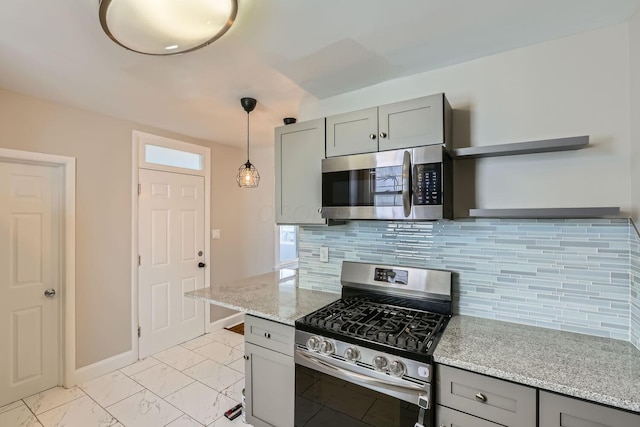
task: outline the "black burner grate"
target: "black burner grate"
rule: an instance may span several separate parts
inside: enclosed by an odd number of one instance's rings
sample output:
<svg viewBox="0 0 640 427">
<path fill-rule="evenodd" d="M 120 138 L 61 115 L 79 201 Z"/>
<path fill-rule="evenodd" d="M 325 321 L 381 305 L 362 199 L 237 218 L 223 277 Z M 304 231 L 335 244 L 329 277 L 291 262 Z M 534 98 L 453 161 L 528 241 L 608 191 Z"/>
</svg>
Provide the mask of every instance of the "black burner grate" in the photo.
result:
<svg viewBox="0 0 640 427">
<path fill-rule="evenodd" d="M 303 323 L 343 335 L 365 340 L 416 353 L 426 353 L 432 345 L 436 334 L 443 326 L 446 316 L 436 313 L 422 311 L 404 307 L 400 307 L 370 300 L 365 298 L 343 298 L 301 319 Z"/>
</svg>

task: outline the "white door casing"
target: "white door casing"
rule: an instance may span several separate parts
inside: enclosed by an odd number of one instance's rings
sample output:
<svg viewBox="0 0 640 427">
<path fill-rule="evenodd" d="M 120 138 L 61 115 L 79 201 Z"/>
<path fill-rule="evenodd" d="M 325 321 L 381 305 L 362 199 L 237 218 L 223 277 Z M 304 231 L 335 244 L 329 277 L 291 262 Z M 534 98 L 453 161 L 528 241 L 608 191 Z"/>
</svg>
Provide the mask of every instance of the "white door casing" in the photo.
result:
<svg viewBox="0 0 640 427">
<path fill-rule="evenodd" d="M 139 293 L 139 316 L 141 331 L 139 342 L 139 358 L 145 357 L 203 334 L 204 328 L 204 302 L 182 296 L 185 292 L 203 288 L 205 284 L 205 267 L 199 267 L 199 263 L 205 264 L 205 202 L 204 177 L 152 170 L 139 169 L 140 194 L 139 199 L 139 248 L 140 260 L 138 285 Z"/>
<path fill-rule="evenodd" d="M 62 167 L 54 165 L 40 165 L 0 161 L 0 344 L 0 406 L 60 384 L 61 380 L 61 338 L 60 298 L 62 293 L 60 260 L 62 255 Z M 49 298 L 44 295 L 47 289 L 52 289 L 58 294 Z"/>
</svg>

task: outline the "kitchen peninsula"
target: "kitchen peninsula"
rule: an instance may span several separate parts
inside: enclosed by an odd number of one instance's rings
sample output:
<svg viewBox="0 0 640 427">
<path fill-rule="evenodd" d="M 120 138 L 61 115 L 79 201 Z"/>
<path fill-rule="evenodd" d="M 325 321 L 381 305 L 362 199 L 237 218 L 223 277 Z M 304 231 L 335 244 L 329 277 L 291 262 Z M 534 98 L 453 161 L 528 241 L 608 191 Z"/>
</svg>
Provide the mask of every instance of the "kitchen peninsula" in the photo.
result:
<svg viewBox="0 0 640 427">
<path fill-rule="evenodd" d="M 185 296 L 205 301 L 212 304 L 236 310 L 267 319 L 293 326 L 295 320 L 338 299 L 341 295 L 334 293 L 315 291 L 298 287 L 299 277 L 296 270 L 283 269 L 240 280 L 217 284 L 210 287 L 185 293 Z"/>
</svg>

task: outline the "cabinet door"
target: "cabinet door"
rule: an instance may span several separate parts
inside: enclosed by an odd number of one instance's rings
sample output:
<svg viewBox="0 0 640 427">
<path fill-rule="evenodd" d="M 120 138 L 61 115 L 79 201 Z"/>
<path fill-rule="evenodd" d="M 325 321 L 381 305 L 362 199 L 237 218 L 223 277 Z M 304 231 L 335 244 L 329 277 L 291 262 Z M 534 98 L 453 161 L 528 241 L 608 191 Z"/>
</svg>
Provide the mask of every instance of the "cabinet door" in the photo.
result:
<svg viewBox="0 0 640 427">
<path fill-rule="evenodd" d="M 275 128 L 275 168 L 276 174 L 275 181 L 275 219 L 277 224 L 326 224 L 326 220 L 321 217 L 320 211 L 322 203 L 321 161 L 325 156 L 325 123 L 323 118 Z"/>
<path fill-rule="evenodd" d="M 353 154 L 358 154 L 378 151 L 378 118 L 377 107 L 367 109 L 333 116 L 326 118 L 327 133 L 326 148 L 327 157 L 332 157 Z"/>
<path fill-rule="evenodd" d="M 547 392 L 540 391 L 540 408 L 539 408 L 540 420 L 539 427 L 636 427 L 640 426 L 640 414 L 635 414 L 572 398 Z"/>
<path fill-rule="evenodd" d="M 246 386 L 245 393 L 246 400 L 247 422 L 256 427 L 272 426 L 277 427 L 290 427 L 294 425 L 295 366 L 293 357 L 288 356 L 245 342 L 245 382 Z"/>
<path fill-rule="evenodd" d="M 436 405 L 436 426 L 443 427 L 502 427 L 501 425 L 488 421 L 439 405 Z"/>
<path fill-rule="evenodd" d="M 536 410 L 537 406 L 536 389 L 522 385 L 442 365 L 437 365 L 436 379 L 437 391 L 437 403 L 505 426 L 522 427 L 536 427 Z"/>
<path fill-rule="evenodd" d="M 445 144 L 445 105 L 449 107 L 443 93 L 382 106 L 378 108 L 379 146 L 380 151 L 406 148 L 426 145 Z"/>
</svg>

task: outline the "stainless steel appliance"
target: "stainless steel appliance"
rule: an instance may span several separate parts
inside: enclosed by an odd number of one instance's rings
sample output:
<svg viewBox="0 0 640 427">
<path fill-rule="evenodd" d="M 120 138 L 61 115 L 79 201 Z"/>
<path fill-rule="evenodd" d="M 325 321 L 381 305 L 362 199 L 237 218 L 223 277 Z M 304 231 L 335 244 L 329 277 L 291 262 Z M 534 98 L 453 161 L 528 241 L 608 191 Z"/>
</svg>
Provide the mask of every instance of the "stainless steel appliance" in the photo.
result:
<svg viewBox="0 0 640 427">
<path fill-rule="evenodd" d="M 341 277 L 343 298 L 295 321 L 295 352 L 294 356 L 296 381 L 295 404 L 295 427 L 312 427 L 328 425 L 345 427 L 366 426 L 431 427 L 434 422 L 433 375 L 432 354 L 451 315 L 451 272 L 350 262 L 343 262 Z"/>
<path fill-rule="evenodd" d="M 442 144 L 415 148 L 336 157 L 322 160 L 322 217 L 336 220 L 359 219 L 407 220 L 434 220 L 453 217 L 452 174 L 452 160 Z"/>
</svg>

